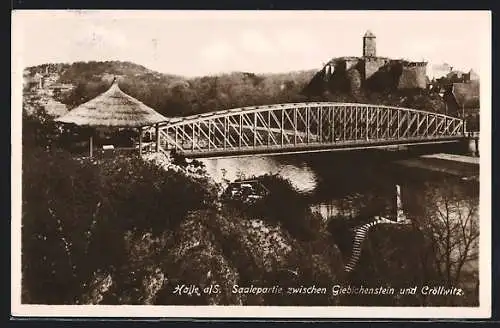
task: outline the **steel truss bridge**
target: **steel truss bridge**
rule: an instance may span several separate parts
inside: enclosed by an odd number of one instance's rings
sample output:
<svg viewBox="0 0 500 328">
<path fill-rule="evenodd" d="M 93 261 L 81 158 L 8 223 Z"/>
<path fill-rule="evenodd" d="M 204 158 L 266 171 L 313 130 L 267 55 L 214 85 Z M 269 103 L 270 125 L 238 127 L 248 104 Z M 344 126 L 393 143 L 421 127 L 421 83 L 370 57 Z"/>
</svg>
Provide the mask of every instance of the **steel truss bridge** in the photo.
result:
<svg viewBox="0 0 500 328">
<path fill-rule="evenodd" d="M 293 103 L 237 108 L 172 119 L 159 127 L 157 138 L 157 147 L 162 151 L 173 151 L 187 157 L 216 157 L 261 154 L 295 153 L 340 150 L 388 147 L 400 145 L 407 145 L 456 142 L 465 137 L 466 129 L 464 120 L 442 114 L 405 108 L 366 104 L 347 103 L 315 102 L 313 103 Z"/>
</svg>

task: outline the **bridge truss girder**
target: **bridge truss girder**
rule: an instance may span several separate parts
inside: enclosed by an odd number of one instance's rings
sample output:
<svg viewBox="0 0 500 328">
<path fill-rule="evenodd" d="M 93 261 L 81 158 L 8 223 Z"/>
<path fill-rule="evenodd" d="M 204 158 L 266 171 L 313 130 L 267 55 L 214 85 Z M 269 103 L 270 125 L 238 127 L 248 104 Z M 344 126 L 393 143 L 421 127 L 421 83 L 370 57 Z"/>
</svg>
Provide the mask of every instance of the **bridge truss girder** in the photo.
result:
<svg viewBox="0 0 500 328">
<path fill-rule="evenodd" d="M 436 141 L 462 137 L 465 131 L 464 120 L 442 114 L 396 107 L 356 104 L 318 103 L 301 103 L 299 104 L 287 104 L 235 109 L 192 116 L 172 121 L 161 127 L 160 140 L 162 149 L 175 151 L 187 155 L 196 156 L 202 154 L 254 151 L 253 152 L 286 149 L 306 149 L 320 146 L 329 147 L 344 147 L 368 145 L 376 143 L 388 143 Z"/>
</svg>

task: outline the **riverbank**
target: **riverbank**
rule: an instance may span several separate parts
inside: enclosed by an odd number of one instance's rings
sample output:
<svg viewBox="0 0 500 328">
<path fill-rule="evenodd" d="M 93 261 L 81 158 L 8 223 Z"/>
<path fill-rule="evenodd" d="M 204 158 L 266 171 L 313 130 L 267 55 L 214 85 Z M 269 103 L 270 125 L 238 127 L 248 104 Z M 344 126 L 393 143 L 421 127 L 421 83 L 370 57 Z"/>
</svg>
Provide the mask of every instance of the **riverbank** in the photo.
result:
<svg viewBox="0 0 500 328">
<path fill-rule="evenodd" d="M 480 161 L 480 157 L 452 154 L 442 153 L 438 153 L 436 154 L 423 155 L 420 157 L 425 158 L 434 158 L 446 160 L 463 163 L 467 163 L 472 164 L 479 165 Z"/>
<path fill-rule="evenodd" d="M 467 180 L 475 180 L 479 181 L 479 158 L 475 157 L 452 154 L 438 153 L 436 154 L 424 155 L 414 158 L 400 160 L 393 162 L 397 165 L 409 168 L 419 169 L 449 175 L 460 177 Z"/>
</svg>

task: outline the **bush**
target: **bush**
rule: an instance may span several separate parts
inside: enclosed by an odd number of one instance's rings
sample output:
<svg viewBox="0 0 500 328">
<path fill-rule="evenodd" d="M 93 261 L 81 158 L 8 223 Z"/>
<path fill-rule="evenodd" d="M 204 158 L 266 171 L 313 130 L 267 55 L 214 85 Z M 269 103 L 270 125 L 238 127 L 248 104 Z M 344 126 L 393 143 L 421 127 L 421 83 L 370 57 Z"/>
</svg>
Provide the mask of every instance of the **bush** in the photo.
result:
<svg viewBox="0 0 500 328">
<path fill-rule="evenodd" d="M 211 207 L 215 204 L 216 191 L 203 180 L 197 180 L 173 171 L 166 171 L 152 163 L 142 161 L 137 158 L 124 157 L 117 161 L 110 160 L 103 163 L 100 169 L 103 181 L 103 200 L 109 202 L 111 213 L 107 213 L 109 218 L 114 218 L 115 222 L 110 222 L 117 226 L 121 226 L 125 230 L 151 231 L 155 233 L 160 233 L 166 229 L 173 229 L 189 211 Z"/>
<path fill-rule="evenodd" d="M 45 148 L 51 147 L 59 137 L 60 133 L 57 126 L 50 116 L 46 113 L 44 108 L 40 107 L 37 107 L 32 114 L 28 114 L 26 110 L 23 110 L 23 121 L 22 138 L 23 146 L 34 147 L 32 146 L 37 146 Z"/>
<path fill-rule="evenodd" d="M 95 168 L 89 165 L 80 165 L 64 153 L 47 153 L 42 150 L 31 149 L 23 155 L 23 178 L 22 249 L 23 289 L 27 291 L 28 299 L 22 302 L 39 303 L 72 303 L 76 301 L 75 296 L 81 294 L 80 286 L 87 274 L 95 268 L 85 263 L 88 252 L 89 241 L 86 231 L 90 230 L 99 203 L 98 194 L 98 177 L 95 173 Z"/>
<path fill-rule="evenodd" d="M 23 175 L 22 256 L 24 303 L 73 304 L 81 301 L 80 296 L 87 290 L 94 273 L 99 271 L 112 273 L 118 270 L 125 270 L 128 260 L 124 242 L 127 231 L 139 233 L 151 232 L 157 235 L 176 226 L 190 210 L 210 208 L 214 203 L 215 192 L 203 181 L 194 180 L 176 172 L 166 171 L 136 158 L 115 158 L 101 161 L 91 160 L 77 161 L 65 152 L 57 151 L 48 152 L 34 148 L 25 150 L 23 157 Z"/>
<path fill-rule="evenodd" d="M 84 151 L 88 151 L 87 141 L 91 131 L 90 129 L 67 124 L 62 124 L 55 122 L 53 117 L 47 114 L 43 107 L 37 106 L 32 113 L 28 113 L 26 109 L 23 109 L 22 128 L 22 138 L 23 148 L 32 148 L 40 147 L 46 149 L 64 149 L 74 151 L 83 151 L 79 148 L 78 143 L 85 142 Z"/>
<path fill-rule="evenodd" d="M 259 202 L 250 208 L 250 211 L 259 216 L 272 223 L 280 223 L 286 229 L 296 238 L 300 240 L 306 240 L 311 239 L 317 230 L 314 226 L 316 222 L 311 214 L 308 201 L 306 197 L 298 192 L 289 181 L 276 175 L 264 175 L 258 178 L 263 185 L 269 190 L 269 193 Z"/>
</svg>

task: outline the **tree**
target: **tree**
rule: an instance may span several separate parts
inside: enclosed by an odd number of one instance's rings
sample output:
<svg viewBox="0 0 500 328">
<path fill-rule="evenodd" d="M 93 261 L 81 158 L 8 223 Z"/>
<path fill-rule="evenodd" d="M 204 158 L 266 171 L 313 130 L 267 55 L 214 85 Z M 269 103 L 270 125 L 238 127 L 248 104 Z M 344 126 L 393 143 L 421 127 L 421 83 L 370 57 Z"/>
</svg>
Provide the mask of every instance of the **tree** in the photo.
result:
<svg viewBox="0 0 500 328">
<path fill-rule="evenodd" d="M 427 242 L 426 248 L 427 254 L 431 254 L 434 264 L 433 268 L 439 281 L 449 287 L 461 287 L 474 290 L 477 286 L 479 237 L 478 204 L 478 198 L 477 191 L 473 187 L 471 191 L 448 184 L 439 186 L 428 184 L 420 200 L 424 202 L 421 214 L 414 217 L 414 228 L 423 234 Z M 452 302 L 451 298 L 446 302 Z"/>
<path fill-rule="evenodd" d="M 389 298 L 371 297 L 366 295 L 350 296 L 343 299 L 343 304 L 362 305 L 450 306 L 454 305 L 469 306 L 477 305 L 478 270 L 477 268 L 479 229 L 478 222 L 478 194 L 477 185 L 457 183 L 456 181 L 441 180 L 419 185 L 412 185 L 411 196 L 404 197 L 405 211 L 413 224 L 381 224 L 372 228 L 363 243 L 363 250 L 356 270 L 348 278 L 351 284 L 377 285 L 386 284 L 396 289 L 396 294 Z M 350 254 L 349 225 L 337 220 L 330 223 L 330 228 L 341 249 Z M 419 290 L 424 286 L 437 286 L 463 288 L 464 296 L 440 295 L 424 295 Z M 399 289 L 415 286 L 419 289 L 415 294 L 398 294 Z"/>
</svg>

